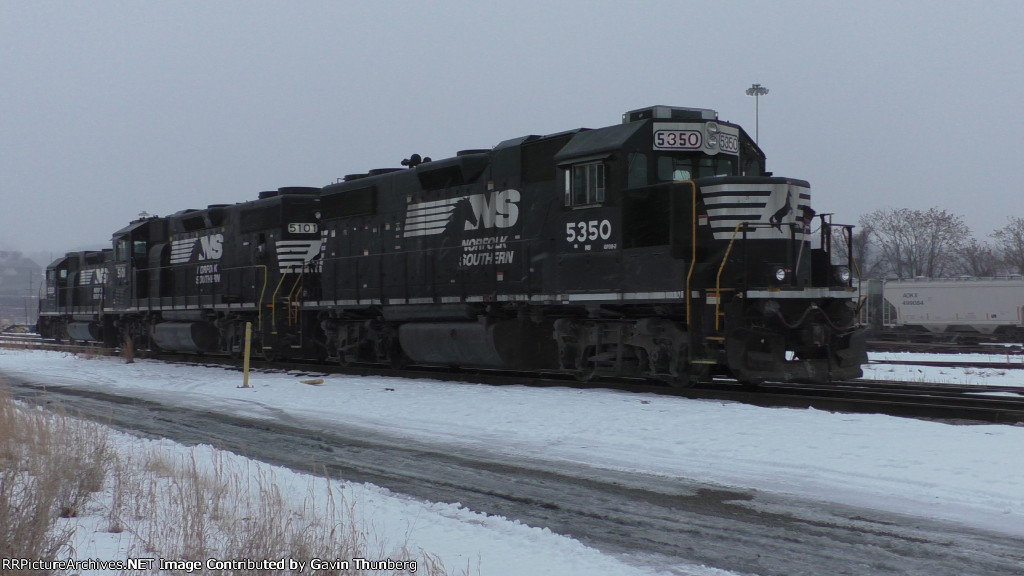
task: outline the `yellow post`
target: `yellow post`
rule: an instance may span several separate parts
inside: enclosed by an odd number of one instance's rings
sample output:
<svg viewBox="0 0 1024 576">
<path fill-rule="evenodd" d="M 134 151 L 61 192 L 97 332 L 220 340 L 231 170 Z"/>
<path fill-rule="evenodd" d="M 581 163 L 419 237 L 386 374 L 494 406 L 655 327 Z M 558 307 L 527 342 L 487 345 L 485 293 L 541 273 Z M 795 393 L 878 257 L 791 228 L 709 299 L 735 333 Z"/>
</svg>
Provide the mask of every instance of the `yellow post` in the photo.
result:
<svg viewBox="0 0 1024 576">
<path fill-rule="evenodd" d="M 252 322 L 247 322 L 245 332 L 243 364 L 243 388 L 249 388 L 249 371 L 250 361 Z"/>
</svg>

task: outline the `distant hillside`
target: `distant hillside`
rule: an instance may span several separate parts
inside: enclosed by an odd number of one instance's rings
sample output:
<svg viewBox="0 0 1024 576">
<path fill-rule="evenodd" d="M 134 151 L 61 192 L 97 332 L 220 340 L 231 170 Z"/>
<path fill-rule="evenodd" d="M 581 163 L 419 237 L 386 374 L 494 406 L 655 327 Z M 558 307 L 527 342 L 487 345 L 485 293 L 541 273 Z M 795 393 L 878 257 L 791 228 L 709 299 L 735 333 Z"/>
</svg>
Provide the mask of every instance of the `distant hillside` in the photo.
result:
<svg viewBox="0 0 1024 576">
<path fill-rule="evenodd" d="M 39 290 L 43 280 L 43 266 L 17 251 L 0 251 L 0 325 L 35 323 Z"/>
</svg>

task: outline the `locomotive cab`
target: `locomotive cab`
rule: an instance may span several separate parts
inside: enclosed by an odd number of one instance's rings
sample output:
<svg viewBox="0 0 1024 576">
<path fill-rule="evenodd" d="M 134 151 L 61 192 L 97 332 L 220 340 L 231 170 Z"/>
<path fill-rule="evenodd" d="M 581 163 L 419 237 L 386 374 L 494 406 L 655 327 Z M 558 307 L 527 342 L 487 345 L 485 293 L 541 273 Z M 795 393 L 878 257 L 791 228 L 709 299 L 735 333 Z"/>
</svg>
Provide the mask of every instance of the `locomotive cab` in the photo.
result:
<svg viewBox="0 0 1024 576">
<path fill-rule="evenodd" d="M 116 341 L 143 349 L 151 346 L 148 316 L 154 308 L 159 308 L 160 267 L 159 250 L 152 250 L 166 240 L 167 219 L 151 216 L 144 216 L 114 233 L 112 239 L 113 251 L 106 282 L 106 295 L 104 302 L 105 322 L 109 324 L 107 332 L 108 341 L 116 332 Z"/>
<path fill-rule="evenodd" d="M 69 277 L 78 269 L 79 261 L 76 254 L 70 253 L 52 262 L 45 270 L 45 291 L 40 300 L 37 328 L 42 337 L 65 341 L 68 337 L 66 325 L 71 313 L 69 308 L 70 294 L 68 289 Z"/>
<path fill-rule="evenodd" d="M 321 283 L 323 242 L 320 226 L 321 214 L 318 188 L 300 187 L 287 187 L 259 194 L 260 198 L 238 212 L 237 232 L 231 235 L 234 241 L 230 251 L 234 253 L 235 265 L 247 270 L 254 269 L 264 270 L 264 285 L 253 284 L 254 291 L 242 300 L 258 304 L 259 310 L 254 326 L 259 336 L 259 347 L 265 359 L 288 358 L 322 358 L 326 354 L 316 332 L 319 328 L 314 316 L 301 314 L 299 309 L 308 303 L 319 300 L 322 293 Z M 237 353 L 241 340 L 241 324 L 237 323 L 229 339 L 232 353 Z"/>
<path fill-rule="evenodd" d="M 104 331 L 101 312 L 111 250 L 74 252 L 70 253 L 48 265 L 45 275 L 45 294 L 40 302 L 39 332 L 42 336 L 59 340 L 72 340 L 84 342 L 100 342 L 104 340 Z"/>
<path fill-rule="evenodd" d="M 859 377 L 865 357 L 863 331 L 857 326 L 854 312 L 856 297 L 850 278 L 850 226 L 834 226 L 824 217 L 817 219 L 810 205 L 810 185 L 802 180 L 775 177 L 764 172 L 765 156 L 741 127 L 720 121 L 713 110 L 656 106 L 625 113 L 622 125 L 576 134 L 554 158 L 564 173 L 564 242 L 559 256 L 560 288 L 581 302 L 589 301 L 586 321 L 561 322 L 555 327 L 563 368 L 586 373 L 621 374 L 625 358 L 640 372 L 679 383 L 722 373 L 753 384 L 764 380 L 809 381 Z"/>
<path fill-rule="evenodd" d="M 150 250 L 166 239 L 166 219 L 155 217 L 143 217 L 115 233 L 113 237 L 113 260 L 108 286 L 113 293 L 109 305 L 117 309 L 145 310 L 158 303 L 150 301 L 151 274 L 159 269 L 159 257 L 154 263 Z M 155 282 L 155 287 L 159 287 L 159 282 Z"/>
</svg>

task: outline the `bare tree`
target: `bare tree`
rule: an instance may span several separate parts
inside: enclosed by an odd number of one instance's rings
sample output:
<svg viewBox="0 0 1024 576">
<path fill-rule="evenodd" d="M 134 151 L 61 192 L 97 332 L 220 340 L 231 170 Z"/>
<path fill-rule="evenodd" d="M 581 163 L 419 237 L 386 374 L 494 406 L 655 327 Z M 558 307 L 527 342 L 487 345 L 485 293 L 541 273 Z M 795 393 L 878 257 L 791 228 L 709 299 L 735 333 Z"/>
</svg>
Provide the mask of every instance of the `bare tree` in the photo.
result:
<svg viewBox="0 0 1024 576">
<path fill-rule="evenodd" d="M 854 260 L 856 265 L 855 270 L 860 278 L 876 278 L 884 275 L 883 262 L 878 255 L 878 251 L 872 240 L 872 227 L 862 219 L 861 223 L 855 228 L 852 239 Z"/>
<path fill-rule="evenodd" d="M 992 234 L 1002 251 L 1003 260 L 1008 268 L 1020 274 L 1024 274 L 1024 218 L 1018 217 L 1010 217 L 1007 225 Z"/>
<path fill-rule="evenodd" d="M 877 248 L 880 264 L 877 270 L 879 274 L 891 273 L 904 278 L 921 276 L 939 277 L 955 273 L 961 249 L 970 237 L 970 230 L 963 221 L 962 217 L 937 208 L 931 208 L 926 211 L 902 208 L 898 209 L 880 209 L 862 217 L 860 223 L 862 227 L 869 228 L 871 241 Z"/>
<path fill-rule="evenodd" d="M 998 247 L 985 243 L 980 242 L 974 238 L 970 238 L 961 248 L 959 261 L 956 273 L 979 277 L 990 277 L 1000 275 L 1005 270 L 1005 265 L 1000 255 Z"/>
</svg>

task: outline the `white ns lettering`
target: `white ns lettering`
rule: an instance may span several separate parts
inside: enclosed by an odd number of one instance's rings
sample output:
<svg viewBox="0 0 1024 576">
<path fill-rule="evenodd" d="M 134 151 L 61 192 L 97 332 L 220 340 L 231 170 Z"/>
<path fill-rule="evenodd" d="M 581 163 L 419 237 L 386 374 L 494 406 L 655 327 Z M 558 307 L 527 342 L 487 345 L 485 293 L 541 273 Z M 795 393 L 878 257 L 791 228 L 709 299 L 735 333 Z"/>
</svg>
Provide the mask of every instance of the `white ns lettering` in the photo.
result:
<svg viewBox="0 0 1024 576">
<path fill-rule="evenodd" d="M 476 194 L 468 197 L 473 210 L 475 222 L 467 219 L 464 230 L 474 230 L 482 228 L 508 228 L 514 226 L 518 220 L 519 212 L 518 203 L 521 198 L 520 191 L 513 189 L 492 192 L 489 200 L 485 194 Z"/>
<path fill-rule="evenodd" d="M 223 234 L 215 234 L 200 238 L 201 246 L 200 260 L 215 260 L 221 258 L 223 251 Z"/>
</svg>

